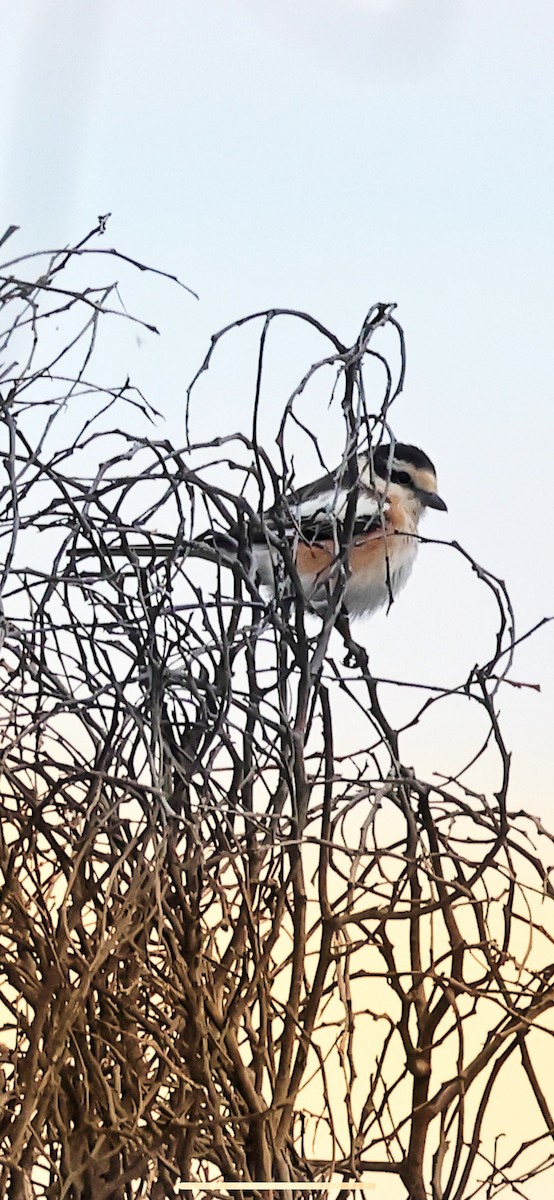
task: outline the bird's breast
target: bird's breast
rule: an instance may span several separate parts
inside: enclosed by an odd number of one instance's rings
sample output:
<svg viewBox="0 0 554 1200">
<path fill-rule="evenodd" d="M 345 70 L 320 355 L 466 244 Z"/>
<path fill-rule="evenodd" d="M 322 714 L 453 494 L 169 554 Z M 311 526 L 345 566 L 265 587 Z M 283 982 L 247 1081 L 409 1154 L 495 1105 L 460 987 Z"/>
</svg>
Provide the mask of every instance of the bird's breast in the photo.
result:
<svg viewBox="0 0 554 1200">
<path fill-rule="evenodd" d="M 348 551 L 348 567 L 345 595 L 346 607 L 352 616 L 370 613 L 394 599 L 405 583 L 412 568 L 417 551 L 417 539 L 412 535 L 393 533 L 373 533 L 367 536 L 356 539 Z M 308 599 L 315 600 L 321 599 L 336 582 L 340 568 L 340 561 L 337 555 L 337 547 L 330 542 L 308 545 L 300 542 L 297 549 L 296 564 L 303 589 Z"/>
<path fill-rule="evenodd" d="M 349 555 L 349 574 L 345 591 L 345 604 L 352 616 L 371 613 L 380 607 L 389 605 L 397 596 L 409 577 L 417 552 L 417 539 L 412 535 L 393 533 L 375 538 L 368 538 L 353 545 Z"/>
</svg>

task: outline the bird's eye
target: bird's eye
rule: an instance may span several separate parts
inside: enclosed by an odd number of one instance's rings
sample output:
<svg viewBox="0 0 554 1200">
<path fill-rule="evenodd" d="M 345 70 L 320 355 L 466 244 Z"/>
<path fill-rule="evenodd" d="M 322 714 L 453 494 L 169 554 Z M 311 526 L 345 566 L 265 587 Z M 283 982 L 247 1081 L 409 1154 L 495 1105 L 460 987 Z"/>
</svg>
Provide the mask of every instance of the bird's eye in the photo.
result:
<svg viewBox="0 0 554 1200">
<path fill-rule="evenodd" d="M 394 471 L 393 476 L 395 482 L 401 485 L 406 486 L 412 486 L 413 482 L 412 478 L 408 472 L 404 471 Z"/>
</svg>

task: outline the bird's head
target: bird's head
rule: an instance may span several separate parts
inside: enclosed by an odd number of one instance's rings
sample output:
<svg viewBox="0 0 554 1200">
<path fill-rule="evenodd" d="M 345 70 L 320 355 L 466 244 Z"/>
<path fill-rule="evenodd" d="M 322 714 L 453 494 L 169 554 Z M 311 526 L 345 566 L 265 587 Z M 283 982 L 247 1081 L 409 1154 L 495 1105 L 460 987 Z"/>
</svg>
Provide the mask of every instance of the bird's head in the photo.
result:
<svg viewBox="0 0 554 1200">
<path fill-rule="evenodd" d="M 438 493 L 435 467 L 427 455 L 420 448 L 401 443 L 395 443 L 394 448 L 389 444 L 381 444 L 365 456 L 365 464 L 362 476 L 369 475 L 383 491 L 401 489 L 406 492 L 423 507 L 428 507 L 447 512 L 447 505 Z"/>
</svg>

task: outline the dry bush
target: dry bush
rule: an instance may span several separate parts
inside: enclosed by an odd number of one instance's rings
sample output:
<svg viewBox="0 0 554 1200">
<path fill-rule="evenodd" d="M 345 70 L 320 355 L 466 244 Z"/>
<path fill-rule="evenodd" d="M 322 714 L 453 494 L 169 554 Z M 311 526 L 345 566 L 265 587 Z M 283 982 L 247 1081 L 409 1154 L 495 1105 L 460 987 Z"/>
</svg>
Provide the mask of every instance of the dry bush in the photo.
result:
<svg viewBox="0 0 554 1200">
<path fill-rule="evenodd" d="M 411 727 L 428 707 L 458 693 L 487 716 L 485 747 L 496 750 L 503 780 L 496 796 L 479 795 L 464 785 L 464 772 L 442 783 L 417 778 L 401 759 L 402 734 L 382 708 L 382 691 L 341 610 L 344 576 L 339 579 L 322 620 L 284 593 L 272 603 L 258 593 L 249 574 L 247 528 L 294 478 L 286 438 L 294 422 L 315 446 L 314 431 L 299 420 L 296 400 L 319 371 L 333 369 L 335 406 L 342 404 L 345 470 L 355 474 L 356 447 L 381 435 L 403 376 L 403 337 L 390 306 L 376 305 L 350 348 L 306 314 L 291 314 L 322 337 L 322 355 L 286 403 L 275 455 L 260 446 L 257 423 L 267 336 L 284 310 L 254 315 L 261 332 L 252 432 L 182 449 L 155 437 L 154 413 L 129 383 L 111 390 L 91 383 L 97 323 L 120 311 L 116 290 L 75 284 L 104 251 L 102 222 L 78 247 L 7 264 L 1 271 L 3 466 L 0 518 L 3 543 L 1 865 L 2 1008 L 1 1175 L 3 1196 L 99 1200 L 174 1196 L 187 1181 L 262 1182 L 326 1182 L 397 1179 L 396 1195 L 451 1200 L 492 1195 L 537 1176 L 553 1163 L 547 1038 L 553 990 L 551 836 L 529 813 L 508 813 L 510 760 L 497 718 L 497 693 L 508 684 L 515 633 L 506 589 L 459 548 L 497 604 L 498 634 L 493 654 L 454 689 L 423 691 Z M 206 526 L 228 529 L 238 524 L 244 535 L 235 569 L 223 568 L 214 550 L 197 559 L 192 539 Z M 531 1107 L 531 1125 L 505 1131 L 494 1107 L 505 1077 Z M 350 705 L 361 730 L 357 750 L 344 754 L 334 728 L 341 705 Z M 366 398 L 362 370 L 378 362 L 384 382 L 377 406 Z M 220 348 L 216 337 L 200 376 Z"/>
</svg>

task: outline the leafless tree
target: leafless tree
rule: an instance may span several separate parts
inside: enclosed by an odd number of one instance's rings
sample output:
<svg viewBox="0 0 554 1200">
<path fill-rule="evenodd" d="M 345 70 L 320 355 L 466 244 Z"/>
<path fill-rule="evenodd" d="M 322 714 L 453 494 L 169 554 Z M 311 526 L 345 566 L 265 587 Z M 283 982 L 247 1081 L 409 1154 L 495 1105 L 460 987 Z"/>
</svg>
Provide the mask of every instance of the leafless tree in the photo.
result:
<svg viewBox="0 0 554 1200">
<path fill-rule="evenodd" d="M 455 693 L 482 710 L 488 729 L 473 763 L 495 750 L 501 782 L 495 796 L 469 789 L 465 768 L 452 779 L 420 779 L 402 760 L 403 734 L 384 705 L 383 690 L 341 609 L 347 568 L 339 570 L 324 613 L 314 617 L 302 595 L 286 540 L 280 539 L 283 579 L 274 601 L 259 593 L 249 568 L 248 527 L 264 528 L 263 512 L 295 482 L 288 436 L 293 427 L 318 454 L 315 430 L 299 415 L 298 400 L 315 377 L 333 375 L 332 399 L 343 420 L 343 470 L 355 485 L 357 448 L 382 435 L 404 376 L 404 339 L 392 305 L 375 304 L 351 347 L 306 313 L 264 312 L 246 318 L 260 333 L 251 430 L 193 445 L 194 401 L 221 346 L 244 322 L 218 333 L 189 394 L 189 441 L 181 448 L 157 436 L 156 413 L 130 383 L 108 389 L 92 382 L 98 323 L 127 320 L 116 288 L 82 285 L 92 262 L 146 270 L 104 246 L 104 219 L 77 247 L 8 262 L 1 270 L 2 544 L 1 842 L 2 1052 L 0 1171 L 2 1196 L 92 1200 L 177 1196 L 185 1183 L 242 1183 L 249 1196 L 261 1182 L 317 1183 L 379 1182 L 414 1200 L 457 1200 L 518 1193 L 554 1164 L 548 1057 L 554 996 L 552 836 L 528 811 L 509 812 L 510 756 L 498 721 L 498 697 L 509 684 L 516 637 L 507 589 L 457 544 L 443 551 L 461 555 L 498 606 L 498 631 L 492 655 L 454 689 L 411 687 L 421 701 L 408 725 Z M 321 339 L 321 354 L 285 404 L 273 454 L 259 440 L 259 412 L 269 335 L 286 316 Z M 201 558 L 195 539 L 206 528 L 239 531 L 239 553 L 232 568 L 206 543 Z M 506 1125 L 497 1100 L 505 1087 L 519 1089 L 533 1116 L 530 1125 Z M 345 704 L 355 711 L 360 744 L 345 751 L 336 732 L 337 714 Z M 373 365 L 381 370 L 382 391 L 366 395 L 364 371 Z M 337 555 L 344 564 L 353 517 L 349 506 Z"/>
</svg>

